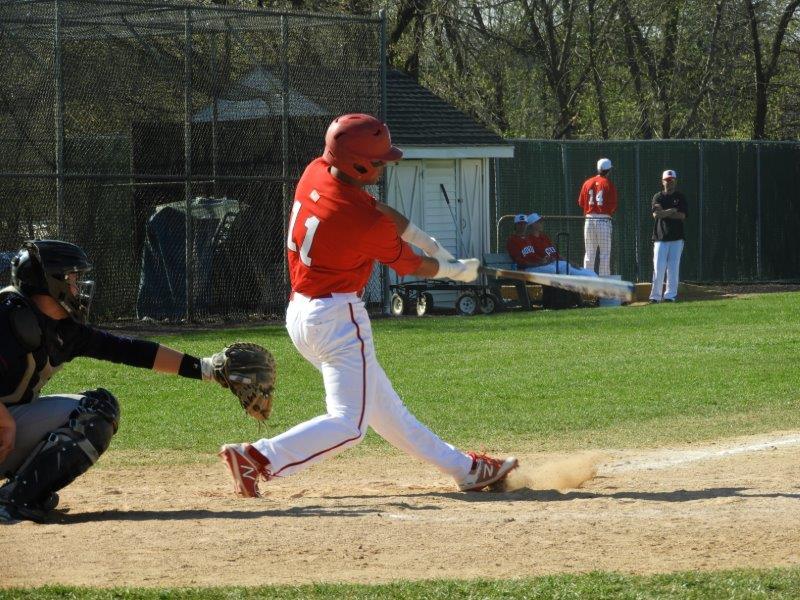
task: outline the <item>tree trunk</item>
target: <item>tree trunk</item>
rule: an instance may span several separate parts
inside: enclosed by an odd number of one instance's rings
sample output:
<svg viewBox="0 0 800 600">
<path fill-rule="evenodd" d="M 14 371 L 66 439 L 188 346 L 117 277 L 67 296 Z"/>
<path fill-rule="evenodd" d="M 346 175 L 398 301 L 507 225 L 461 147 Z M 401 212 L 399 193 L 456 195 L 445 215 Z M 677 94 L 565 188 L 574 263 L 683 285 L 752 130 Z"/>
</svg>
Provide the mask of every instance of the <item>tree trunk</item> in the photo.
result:
<svg viewBox="0 0 800 600">
<path fill-rule="evenodd" d="M 636 56 L 636 51 L 632 33 L 628 21 L 623 23 L 623 33 L 629 70 L 633 79 L 634 88 L 640 115 L 638 129 L 638 137 L 645 139 L 652 139 L 654 136 L 654 131 L 651 120 L 647 101 L 644 95 L 642 75 Z"/>
<path fill-rule="evenodd" d="M 596 0 L 589 0 L 588 4 L 589 22 L 589 38 L 588 42 L 589 52 L 589 67 L 591 71 L 597 104 L 602 139 L 609 139 L 610 136 L 605 95 L 603 82 L 597 66 L 596 49 L 597 44 L 596 11 Z"/>
<path fill-rule="evenodd" d="M 800 0 L 794 0 L 785 6 L 772 41 L 768 63 L 765 67 L 755 6 L 752 0 L 744 0 L 751 37 L 754 62 L 754 92 L 753 139 L 764 139 L 766 135 L 766 127 L 768 112 L 769 91 L 770 83 L 777 70 L 783 42 L 788 26 L 800 4 Z"/>
</svg>

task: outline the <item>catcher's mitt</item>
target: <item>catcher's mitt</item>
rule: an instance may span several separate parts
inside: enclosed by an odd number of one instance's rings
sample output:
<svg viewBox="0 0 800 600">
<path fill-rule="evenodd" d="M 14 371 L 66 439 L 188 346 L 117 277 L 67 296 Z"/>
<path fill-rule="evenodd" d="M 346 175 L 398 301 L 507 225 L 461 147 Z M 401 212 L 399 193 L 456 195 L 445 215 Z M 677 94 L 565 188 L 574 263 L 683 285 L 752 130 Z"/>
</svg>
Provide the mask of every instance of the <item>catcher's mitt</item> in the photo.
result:
<svg viewBox="0 0 800 600">
<path fill-rule="evenodd" d="M 238 398 L 243 408 L 248 415 L 259 421 L 268 419 L 272 409 L 273 392 L 276 376 L 276 365 L 273 355 L 267 350 L 258 344 L 242 342 L 236 342 L 210 357 L 213 370 L 213 378 L 222 386 L 230 389 Z"/>
</svg>

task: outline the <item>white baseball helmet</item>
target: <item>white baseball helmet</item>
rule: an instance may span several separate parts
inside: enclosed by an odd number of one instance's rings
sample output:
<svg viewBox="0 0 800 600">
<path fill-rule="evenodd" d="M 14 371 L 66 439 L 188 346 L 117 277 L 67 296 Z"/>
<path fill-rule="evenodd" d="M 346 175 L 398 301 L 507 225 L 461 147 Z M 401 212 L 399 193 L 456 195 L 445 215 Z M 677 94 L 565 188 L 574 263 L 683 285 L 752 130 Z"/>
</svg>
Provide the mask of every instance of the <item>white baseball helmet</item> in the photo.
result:
<svg viewBox="0 0 800 600">
<path fill-rule="evenodd" d="M 603 171 L 607 171 L 612 169 L 612 163 L 610 159 L 606 158 L 600 158 L 597 162 L 597 172 Z"/>
</svg>

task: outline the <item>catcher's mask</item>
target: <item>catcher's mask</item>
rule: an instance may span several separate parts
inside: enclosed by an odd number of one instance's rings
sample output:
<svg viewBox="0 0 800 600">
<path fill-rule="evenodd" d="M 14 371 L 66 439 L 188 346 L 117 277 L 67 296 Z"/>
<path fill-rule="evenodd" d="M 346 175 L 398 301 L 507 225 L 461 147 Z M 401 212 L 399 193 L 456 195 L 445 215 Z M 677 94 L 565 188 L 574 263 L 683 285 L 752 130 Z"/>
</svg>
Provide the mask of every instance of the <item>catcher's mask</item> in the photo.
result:
<svg viewBox="0 0 800 600">
<path fill-rule="evenodd" d="M 94 281 L 88 280 L 87 274 L 93 268 L 86 254 L 80 247 L 67 242 L 56 240 L 32 240 L 25 242 L 17 254 L 12 260 L 11 271 L 11 283 L 27 296 L 38 294 L 48 295 L 55 299 L 74 320 L 83 323 L 87 319 L 95 288 Z"/>
<path fill-rule="evenodd" d="M 363 114 L 347 114 L 336 118 L 328 127 L 325 138 L 325 147 L 323 158 L 326 162 L 362 184 L 376 184 L 382 166 L 386 163 L 401 160 L 403 152 L 392 144 L 389 130 L 386 124 L 371 115 Z"/>
</svg>

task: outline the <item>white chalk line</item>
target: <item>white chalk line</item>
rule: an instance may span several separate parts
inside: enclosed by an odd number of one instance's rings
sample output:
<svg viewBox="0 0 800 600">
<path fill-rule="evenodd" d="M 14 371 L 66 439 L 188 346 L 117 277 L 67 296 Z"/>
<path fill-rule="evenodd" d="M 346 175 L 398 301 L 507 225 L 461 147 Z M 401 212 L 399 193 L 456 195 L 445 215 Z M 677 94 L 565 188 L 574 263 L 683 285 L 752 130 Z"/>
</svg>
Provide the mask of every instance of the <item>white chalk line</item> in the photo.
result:
<svg viewBox="0 0 800 600">
<path fill-rule="evenodd" d="M 775 510 L 774 503 L 767 506 L 755 506 L 749 503 L 740 507 L 740 502 L 747 500 L 748 494 L 744 493 L 737 497 L 738 502 L 705 506 L 699 505 L 702 501 L 679 503 L 667 501 L 661 506 L 631 500 L 619 502 L 613 511 L 604 510 L 599 512 L 588 507 L 577 509 L 570 509 L 559 506 L 555 508 L 548 506 L 537 507 L 528 514 L 518 512 L 512 517 L 506 512 L 484 512 L 478 508 L 466 514 L 454 515 L 440 515 L 423 514 L 419 512 L 407 513 L 382 512 L 379 516 L 394 521 L 416 523 L 431 523 L 460 525 L 493 524 L 525 524 L 529 523 L 550 524 L 566 521 L 601 523 L 623 517 L 628 520 L 641 520 L 649 523 L 658 518 L 676 518 L 706 521 L 719 514 L 746 511 L 749 518 L 774 515 Z M 796 500 L 776 498 L 775 502 L 796 502 Z M 796 492 L 788 490 L 784 494 L 788 495 Z"/>
<path fill-rule="evenodd" d="M 606 475 L 637 471 L 666 469 L 690 463 L 723 458 L 736 455 L 757 452 L 783 447 L 800 445 L 800 434 L 789 434 L 762 441 L 736 445 L 714 449 L 710 448 L 680 451 L 676 450 L 666 452 L 660 450 L 659 457 L 644 457 L 621 460 L 604 466 L 599 469 L 599 474 Z"/>
</svg>

